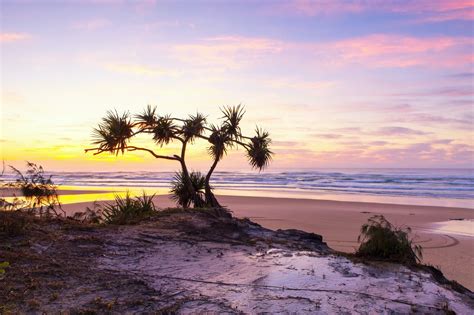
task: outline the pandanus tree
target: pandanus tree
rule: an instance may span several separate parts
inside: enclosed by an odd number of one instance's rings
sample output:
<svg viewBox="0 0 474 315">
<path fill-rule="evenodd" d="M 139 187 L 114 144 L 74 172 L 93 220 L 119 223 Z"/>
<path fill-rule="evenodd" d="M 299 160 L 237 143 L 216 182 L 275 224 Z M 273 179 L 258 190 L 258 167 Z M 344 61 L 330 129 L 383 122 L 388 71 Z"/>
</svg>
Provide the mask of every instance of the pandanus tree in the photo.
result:
<svg viewBox="0 0 474 315">
<path fill-rule="evenodd" d="M 175 118 L 168 115 L 158 115 L 156 107 L 149 106 L 140 114 L 133 117 L 128 113 L 120 114 L 116 111 L 109 111 L 93 132 L 93 143 L 95 147 L 86 149 L 85 152 L 94 151 L 94 155 L 106 152 L 118 155 L 119 153 L 123 154 L 127 151 L 144 151 L 159 159 L 173 160 L 180 163 L 181 170 L 175 177 L 172 191 L 177 202 L 184 207 L 192 206 L 197 207 L 220 207 L 219 203 L 212 192 L 211 177 L 217 166 L 230 149 L 241 147 L 245 149 L 249 163 L 254 169 L 263 170 L 270 163 L 273 154 L 270 149 L 271 140 L 268 133 L 257 127 L 256 134 L 252 137 L 244 136 L 241 131 L 240 124 L 245 112 L 243 106 L 227 106 L 222 109 L 221 125 L 208 125 L 206 117 L 199 113 L 183 118 Z M 209 144 L 208 152 L 212 158 L 212 164 L 205 177 L 198 172 L 189 172 L 186 162 L 186 152 L 189 145 L 194 143 L 198 139 L 206 140 Z M 131 144 L 131 139 L 139 134 L 149 134 L 159 147 L 175 142 L 180 143 L 180 154 L 168 155 L 159 154 L 151 149 Z"/>
</svg>

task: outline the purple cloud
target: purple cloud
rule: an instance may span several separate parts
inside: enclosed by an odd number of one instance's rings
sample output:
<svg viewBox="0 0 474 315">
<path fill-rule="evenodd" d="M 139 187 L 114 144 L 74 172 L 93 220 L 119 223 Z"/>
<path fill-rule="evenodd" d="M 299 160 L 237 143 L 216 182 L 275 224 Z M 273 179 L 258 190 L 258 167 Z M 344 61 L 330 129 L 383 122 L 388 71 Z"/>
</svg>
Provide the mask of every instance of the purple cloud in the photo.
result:
<svg viewBox="0 0 474 315">
<path fill-rule="evenodd" d="M 380 128 L 374 132 L 372 133 L 376 135 L 391 136 L 402 136 L 421 135 L 425 135 L 429 134 L 429 133 L 422 131 L 404 127 L 395 126 L 392 126 L 388 127 L 384 127 Z"/>
</svg>

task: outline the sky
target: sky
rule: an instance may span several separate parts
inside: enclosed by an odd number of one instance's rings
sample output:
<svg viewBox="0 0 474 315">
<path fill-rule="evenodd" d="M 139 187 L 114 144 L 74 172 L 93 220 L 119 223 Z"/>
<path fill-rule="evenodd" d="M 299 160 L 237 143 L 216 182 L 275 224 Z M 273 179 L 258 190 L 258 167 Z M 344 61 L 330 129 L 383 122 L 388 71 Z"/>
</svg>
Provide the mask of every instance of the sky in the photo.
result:
<svg viewBox="0 0 474 315">
<path fill-rule="evenodd" d="M 242 126 L 244 134 L 253 135 L 256 124 L 270 132 L 275 155 L 269 170 L 319 168 L 474 168 L 473 119 L 474 48 L 473 33 L 474 6 L 472 1 L 456 0 L 420 1 L 341 1 L 204 1 L 48 0 L 22 1 L 0 0 L 1 121 L 0 152 L 4 162 L 21 168 L 26 160 L 36 162 L 51 170 L 128 170 L 168 171 L 179 168 L 174 161 L 156 160 L 145 152 L 128 152 L 123 156 L 86 154 L 83 149 L 91 147 L 92 130 L 108 110 L 115 109 L 120 112 L 140 113 L 147 104 L 156 105 L 159 113 L 182 117 L 199 112 L 206 114 L 210 123 L 219 122 L 221 106 L 243 104 L 247 110 Z M 199 141 L 192 145 L 187 156 L 192 169 L 208 168 L 211 162 L 206 152 L 206 143 Z M 218 170 L 251 170 L 245 158 L 245 152 L 241 149 L 232 151 L 219 165 Z M 161 148 L 147 138 L 139 138 L 135 142 L 165 154 L 171 154 L 177 150 L 177 144 Z"/>
</svg>

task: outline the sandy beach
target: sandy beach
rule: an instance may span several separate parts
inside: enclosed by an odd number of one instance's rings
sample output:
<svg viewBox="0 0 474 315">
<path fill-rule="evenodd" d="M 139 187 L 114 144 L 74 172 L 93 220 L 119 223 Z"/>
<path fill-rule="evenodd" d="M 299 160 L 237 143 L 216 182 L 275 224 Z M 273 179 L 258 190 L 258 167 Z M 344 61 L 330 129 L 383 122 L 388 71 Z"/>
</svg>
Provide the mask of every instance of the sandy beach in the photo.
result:
<svg viewBox="0 0 474 315">
<path fill-rule="evenodd" d="M 352 252 L 358 247 L 357 240 L 360 227 L 371 215 L 382 214 L 393 224 L 411 226 L 415 242 L 423 246 L 424 263 L 439 267 L 448 278 L 457 281 L 472 290 L 474 289 L 474 237 L 443 231 L 436 230 L 436 223 L 462 218 L 466 220 L 474 219 L 473 209 L 424 206 L 398 205 L 391 204 L 317 200 L 282 198 L 230 196 L 219 196 L 219 200 L 233 212 L 234 216 L 241 217 L 247 217 L 265 227 L 273 229 L 299 229 L 320 234 L 332 249 L 347 252 Z M 64 209 L 69 213 L 83 210 L 88 206 L 92 206 L 92 202 L 80 202 L 63 205 Z M 173 207 L 174 203 L 166 194 L 155 197 L 155 204 L 160 208 Z"/>
</svg>

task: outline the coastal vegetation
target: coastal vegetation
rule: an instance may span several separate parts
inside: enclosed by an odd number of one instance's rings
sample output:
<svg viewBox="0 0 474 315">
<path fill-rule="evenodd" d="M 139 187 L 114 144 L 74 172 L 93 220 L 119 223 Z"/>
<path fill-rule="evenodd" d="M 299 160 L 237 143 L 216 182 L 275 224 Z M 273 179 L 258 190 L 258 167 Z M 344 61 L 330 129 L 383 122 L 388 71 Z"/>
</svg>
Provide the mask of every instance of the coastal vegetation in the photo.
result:
<svg viewBox="0 0 474 315">
<path fill-rule="evenodd" d="M 411 230 L 408 226 L 404 228 L 393 226 L 383 215 L 375 215 L 368 219 L 368 222 L 362 225 L 358 239 L 361 244 L 356 253 L 357 256 L 384 260 L 406 264 L 413 265 L 421 261 L 422 257 L 422 246 L 413 244 L 413 241 L 408 237 Z"/>
<path fill-rule="evenodd" d="M 132 198 L 128 192 L 123 198 L 117 195 L 113 203 L 108 203 L 102 208 L 101 212 L 104 224 L 130 224 L 138 222 L 149 217 L 157 212 L 157 211 L 152 198 L 156 195 L 146 195 L 145 193 L 141 196 Z"/>
<path fill-rule="evenodd" d="M 7 187 L 19 190 L 24 198 L 23 200 L 16 198 L 11 202 L 7 202 L 4 198 L 0 202 L 1 206 L 7 210 L 21 210 L 35 214 L 41 217 L 46 216 L 46 217 L 57 216 L 64 213 L 60 204 L 57 192 L 58 187 L 52 180 L 52 176 L 46 176 L 43 167 L 31 162 L 27 162 L 27 169 L 25 174 L 13 166 L 9 166 L 17 176 L 16 182 L 6 184 Z"/>
<path fill-rule="evenodd" d="M 244 109 L 241 105 L 235 106 L 226 106 L 221 109 L 222 115 L 219 124 L 209 124 L 206 117 L 202 114 L 190 115 L 186 118 L 178 118 L 167 115 L 161 115 L 157 113 L 157 108 L 149 105 L 143 112 L 132 117 L 128 112 L 120 114 L 116 111 L 109 111 L 93 131 L 95 147 L 86 149 L 85 152 L 94 151 L 94 155 L 104 153 L 121 154 L 132 151 L 144 151 L 156 158 L 175 161 L 180 164 L 181 169 L 176 175 L 172 191 L 178 204 L 183 207 L 221 207 L 212 190 L 210 180 L 218 164 L 224 157 L 230 149 L 241 147 L 245 149 L 249 164 L 255 169 L 262 170 L 268 166 L 272 158 L 273 153 L 270 149 L 271 141 L 269 133 L 256 126 L 255 136 L 250 137 L 243 134 L 240 125 L 245 113 Z M 200 139 L 208 142 L 208 153 L 212 159 L 212 163 L 206 175 L 190 171 L 186 162 L 187 147 Z M 148 134 L 159 148 L 177 141 L 180 145 L 180 154 L 168 155 L 159 154 L 147 147 L 141 147 L 131 144 L 131 140 L 139 134 Z"/>
</svg>

